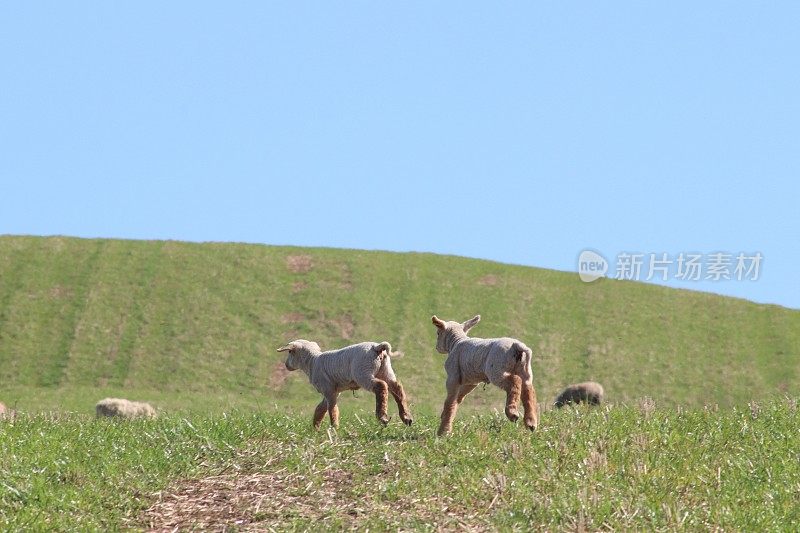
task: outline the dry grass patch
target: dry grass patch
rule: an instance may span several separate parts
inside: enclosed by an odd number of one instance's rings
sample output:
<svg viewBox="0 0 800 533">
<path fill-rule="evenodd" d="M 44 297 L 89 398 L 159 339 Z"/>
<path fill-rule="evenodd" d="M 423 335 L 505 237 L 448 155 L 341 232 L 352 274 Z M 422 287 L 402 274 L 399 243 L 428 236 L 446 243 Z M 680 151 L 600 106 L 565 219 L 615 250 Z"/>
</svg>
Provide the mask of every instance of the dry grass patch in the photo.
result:
<svg viewBox="0 0 800 533">
<path fill-rule="evenodd" d="M 424 523 L 433 531 L 466 531 L 477 532 L 494 530 L 486 519 L 486 513 L 491 507 L 466 509 L 463 504 L 447 494 L 437 498 L 410 498 L 386 502 L 368 491 L 366 497 L 354 483 L 352 474 L 338 469 L 325 470 L 319 479 L 281 469 L 275 472 L 255 473 L 235 473 L 182 481 L 155 495 L 157 501 L 145 511 L 142 522 L 149 531 L 158 532 L 189 530 L 218 531 L 271 531 L 291 529 L 291 525 L 314 524 L 314 528 L 333 527 L 337 529 L 365 529 L 376 520 L 385 527 L 397 526 L 401 529 L 408 527 L 406 520 L 412 517 L 417 524 Z"/>
<path fill-rule="evenodd" d="M 331 326 L 341 338 L 347 340 L 352 338 L 355 330 L 355 325 L 350 315 L 345 314 L 329 321 Z"/>
<path fill-rule="evenodd" d="M 309 271 L 313 268 L 313 261 L 311 255 L 290 255 L 286 257 L 286 265 L 289 270 L 294 273 L 305 273 Z"/>
<path fill-rule="evenodd" d="M 73 297 L 74 293 L 70 288 L 59 285 L 50 288 L 49 295 L 51 299 L 64 299 Z"/>
<path fill-rule="evenodd" d="M 498 277 L 492 274 L 489 274 L 482 277 L 478 280 L 478 284 L 484 286 L 496 286 L 498 283 Z"/>
<path fill-rule="evenodd" d="M 293 293 L 297 293 L 302 291 L 308 288 L 308 284 L 306 282 L 302 281 L 297 281 L 292 283 L 292 291 Z"/>
<path fill-rule="evenodd" d="M 341 442 L 334 432 L 328 431 L 328 441 L 302 452 L 308 462 L 300 472 L 295 465 L 284 463 L 280 458 L 291 454 L 295 445 L 279 441 L 252 441 L 236 452 L 236 456 L 221 473 L 195 479 L 184 479 L 153 495 L 153 504 L 139 516 L 138 526 L 157 532 L 195 530 L 209 531 L 358 530 L 412 530 L 421 528 L 434 531 L 496 531 L 489 519 L 500 494 L 477 505 L 470 505 L 447 489 L 434 495 L 408 494 L 385 497 L 386 484 L 396 477 L 396 466 L 384 453 L 383 468 L 373 469 L 374 465 L 362 464 L 366 456 L 354 449 L 344 469 L 336 463 L 342 460 L 320 456 L 323 452 L 350 446 L 349 442 Z"/>
<path fill-rule="evenodd" d="M 269 380 L 271 388 L 280 388 L 285 383 L 288 378 L 290 371 L 287 369 L 283 360 L 279 360 L 281 361 L 276 362 L 271 371 Z"/>
<path fill-rule="evenodd" d="M 297 324 L 301 323 L 306 320 L 303 314 L 296 312 L 292 312 L 287 314 L 286 314 L 281 317 L 281 324 Z"/>
<path fill-rule="evenodd" d="M 261 531 L 279 528 L 288 521 L 300 518 L 316 519 L 326 516 L 337 516 L 347 519 L 357 510 L 358 504 L 344 494 L 351 479 L 350 474 L 339 470 L 330 470 L 323 473 L 322 482 L 316 482 L 303 475 L 289 472 L 284 469 L 278 472 L 245 474 L 241 473 L 212 476 L 199 479 L 181 481 L 169 489 L 156 495 L 157 501 L 145 511 L 145 523 L 150 531 L 170 531 L 190 529 L 209 531 L 226 531 L 234 528 L 239 531 Z"/>
</svg>

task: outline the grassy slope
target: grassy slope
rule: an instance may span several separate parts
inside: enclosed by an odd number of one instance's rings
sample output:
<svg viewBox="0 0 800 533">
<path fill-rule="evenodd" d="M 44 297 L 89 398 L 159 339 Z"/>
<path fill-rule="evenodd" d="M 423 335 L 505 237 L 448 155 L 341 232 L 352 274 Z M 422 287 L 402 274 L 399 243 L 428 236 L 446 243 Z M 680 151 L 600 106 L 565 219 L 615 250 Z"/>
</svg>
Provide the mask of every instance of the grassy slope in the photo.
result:
<svg viewBox="0 0 800 533">
<path fill-rule="evenodd" d="M 508 335 L 520 337 L 535 350 L 535 383 L 541 399 L 550 400 L 561 384 L 592 378 L 605 384 L 610 400 L 624 403 L 647 394 L 662 403 L 731 405 L 783 393 L 796 395 L 800 384 L 800 311 L 700 293 L 610 280 L 585 285 L 573 274 L 446 256 L 248 245 L 21 237 L 0 237 L 0 400 L 28 411 L 62 409 L 89 412 L 97 398 L 112 394 L 151 400 L 163 408 L 211 409 L 295 406 L 300 413 L 311 410 L 314 395 L 303 376 L 293 374 L 284 380 L 276 347 L 298 336 L 318 341 L 325 349 L 363 340 L 388 340 L 406 355 L 394 362 L 418 412 L 434 412 L 443 397 L 443 357 L 435 353 L 431 314 L 462 321 L 479 312 L 484 318 L 473 334 L 486 337 Z M 499 391 L 477 389 L 466 403 L 475 407 L 489 402 L 498 407 Z M 303 273 L 291 270 L 288 256 L 309 256 L 312 267 Z M 363 392 L 360 399 L 345 399 L 350 408 L 368 408 L 369 399 Z"/>
</svg>

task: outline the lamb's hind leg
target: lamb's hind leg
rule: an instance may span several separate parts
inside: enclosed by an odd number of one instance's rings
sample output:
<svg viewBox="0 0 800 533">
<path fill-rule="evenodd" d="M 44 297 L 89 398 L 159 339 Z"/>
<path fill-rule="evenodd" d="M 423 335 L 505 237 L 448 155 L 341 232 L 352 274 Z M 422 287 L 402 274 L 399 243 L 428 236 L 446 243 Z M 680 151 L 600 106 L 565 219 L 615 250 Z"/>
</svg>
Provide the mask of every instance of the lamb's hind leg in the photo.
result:
<svg viewBox="0 0 800 533">
<path fill-rule="evenodd" d="M 407 399 L 402 384 L 397 380 L 387 380 L 388 389 L 394 398 L 397 404 L 400 418 L 405 424 L 410 426 L 414 422 L 407 404 Z"/>
<path fill-rule="evenodd" d="M 536 393 L 533 384 L 531 369 L 529 365 L 524 365 L 518 372 L 522 387 L 522 400 L 524 411 L 524 422 L 527 428 L 534 431 L 538 426 L 539 419 L 538 412 L 538 407 L 536 397 Z"/>
<path fill-rule="evenodd" d="M 538 416 L 538 408 L 535 390 L 531 379 L 526 381 L 522 381 L 522 400 L 524 411 L 524 422 L 527 428 L 534 431 L 538 426 L 539 419 Z"/>
<path fill-rule="evenodd" d="M 375 377 L 372 381 L 372 389 L 376 396 L 376 416 L 383 425 L 387 425 L 390 419 L 387 413 L 388 407 L 388 386 L 386 382 Z"/>
<path fill-rule="evenodd" d="M 501 387 L 507 392 L 505 411 L 507 418 L 513 422 L 516 422 L 519 418 L 518 406 L 520 399 L 522 388 L 522 380 L 519 375 L 510 374 L 503 378 Z"/>
</svg>

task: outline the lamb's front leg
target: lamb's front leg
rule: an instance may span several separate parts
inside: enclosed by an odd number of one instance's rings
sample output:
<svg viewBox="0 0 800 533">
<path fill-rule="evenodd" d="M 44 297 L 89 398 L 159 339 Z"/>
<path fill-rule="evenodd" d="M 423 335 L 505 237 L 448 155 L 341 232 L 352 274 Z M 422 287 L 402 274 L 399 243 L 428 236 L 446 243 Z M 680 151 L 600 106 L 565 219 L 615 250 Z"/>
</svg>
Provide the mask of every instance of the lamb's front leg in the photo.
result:
<svg viewBox="0 0 800 533">
<path fill-rule="evenodd" d="M 460 388 L 460 384 L 455 381 L 452 382 L 448 381 L 447 386 L 447 395 L 441 416 L 441 422 L 437 434 L 439 436 L 443 436 L 450 433 L 452 430 L 452 422 L 457 410 L 458 404 L 458 395 Z"/>
<path fill-rule="evenodd" d="M 458 404 L 462 403 L 465 397 L 477 387 L 478 383 L 471 383 L 467 384 L 462 384 L 460 387 L 458 392 L 457 403 Z"/>
<path fill-rule="evenodd" d="M 313 423 L 314 428 L 318 430 L 325 415 L 328 410 L 327 400 L 323 398 L 323 399 L 316 407 L 314 412 Z"/>
<path fill-rule="evenodd" d="M 337 403 L 339 392 L 334 392 L 332 393 L 326 394 L 326 398 L 327 408 L 330 420 L 331 426 L 337 429 L 339 425 L 339 411 Z"/>
<path fill-rule="evenodd" d="M 376 416 L 383 425 L 387 425 L 390 419 L 387 412 L 388 408 L 388 386 L 386 382 L 376 378 L 372 378 L 372 389 L 376 396 Z"/>
</svg>

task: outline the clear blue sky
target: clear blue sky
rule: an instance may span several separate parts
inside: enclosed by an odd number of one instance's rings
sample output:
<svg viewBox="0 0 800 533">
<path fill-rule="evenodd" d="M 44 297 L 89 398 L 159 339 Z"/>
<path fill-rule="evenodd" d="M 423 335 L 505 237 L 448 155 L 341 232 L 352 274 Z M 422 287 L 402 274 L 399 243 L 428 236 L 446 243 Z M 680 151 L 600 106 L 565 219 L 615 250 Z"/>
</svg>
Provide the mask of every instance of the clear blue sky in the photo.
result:
<svg viewBox="0 0 800 533">
<path fill-rule="evenodd" d="M 565 3 L 379 2 L 125 2 L 4 2 L 0 8 L 0 233 L 230 241 L 448 253 L 574 271 L 579 252 L 588 246 L 611 259 L 621 252 L 761 252 L 764 257 L 759 281 L 668 283 L 800 308 L 800 2 Z"/>
</svg>

